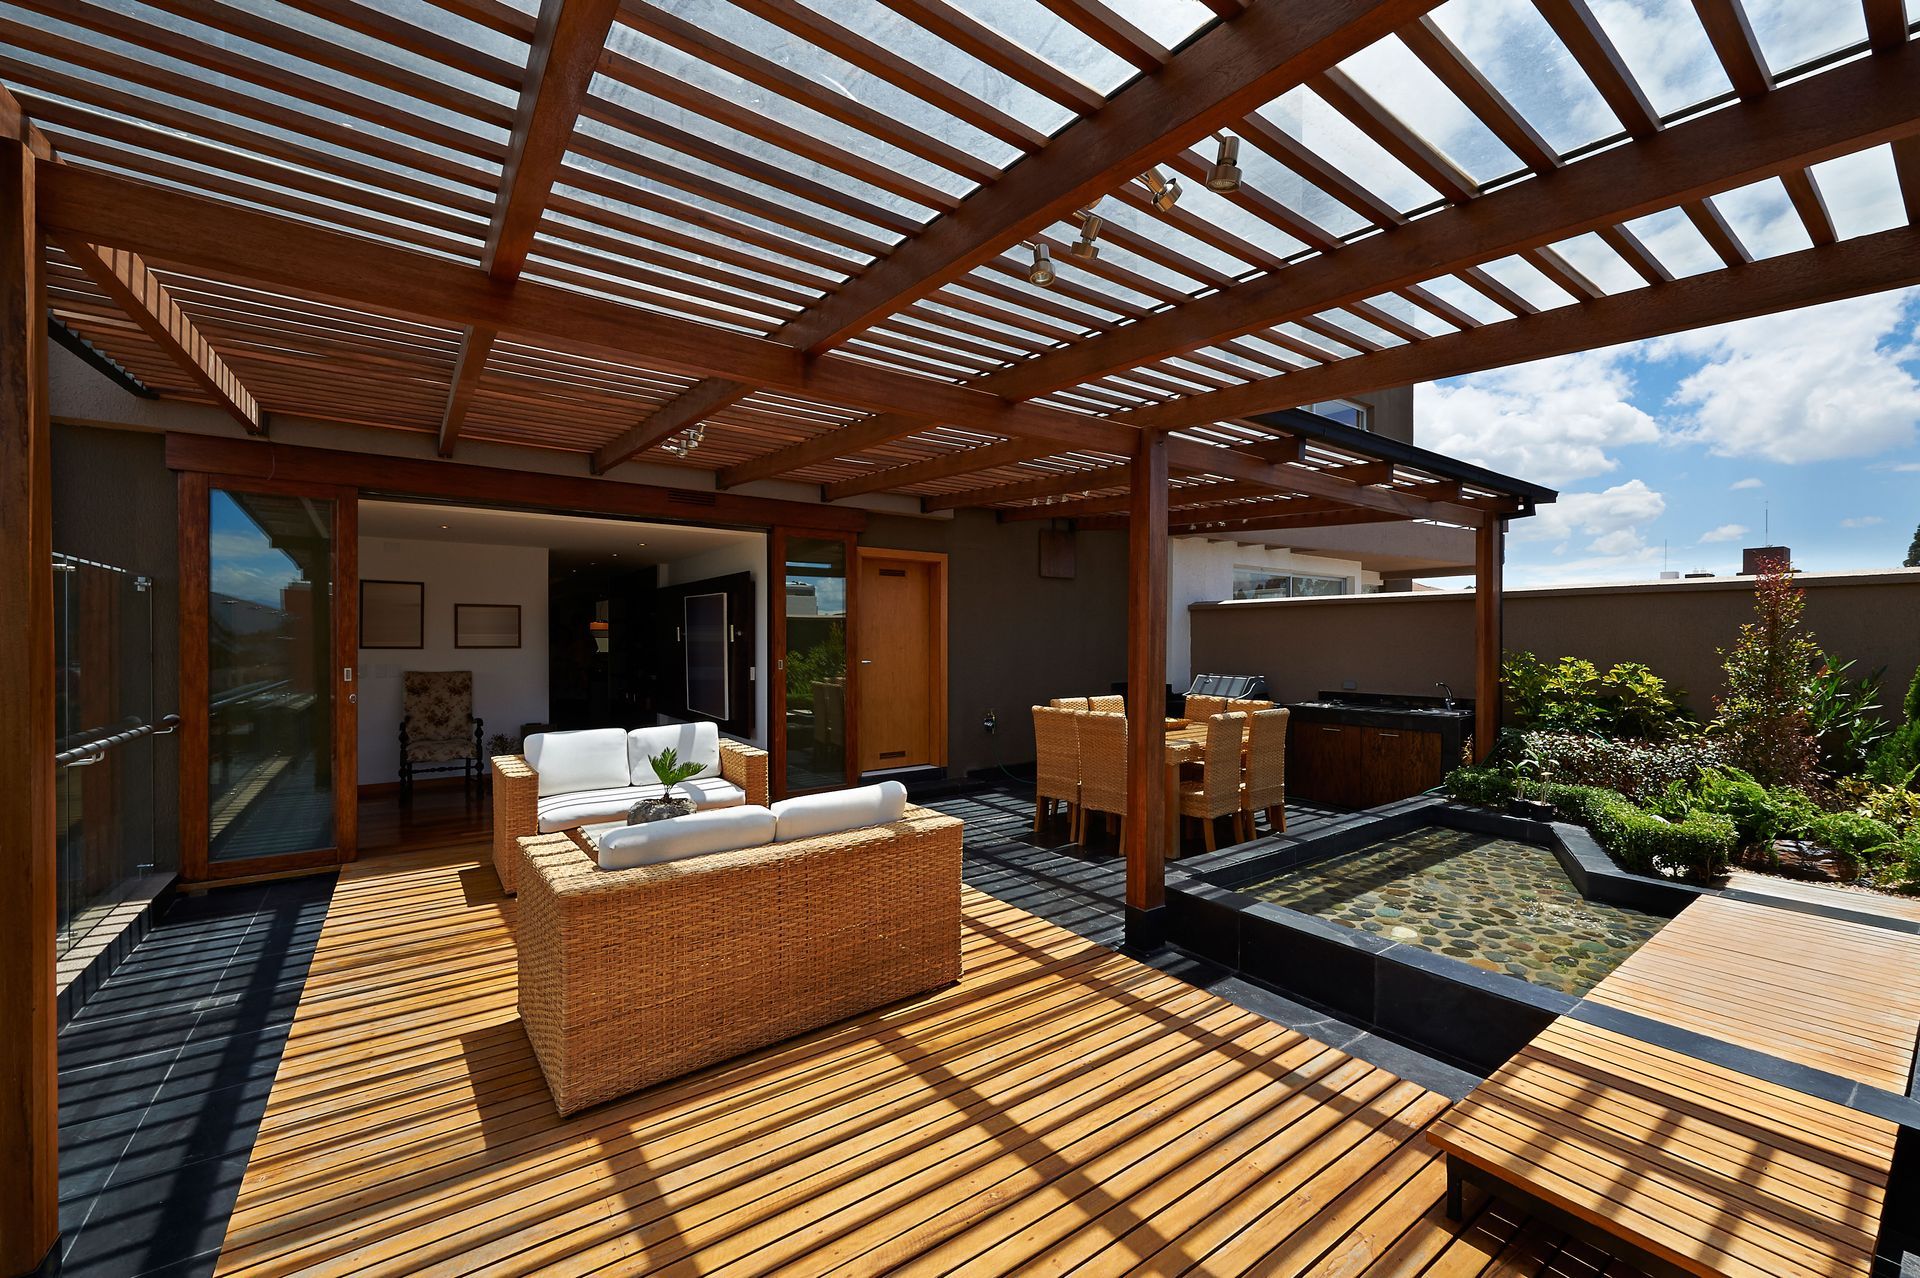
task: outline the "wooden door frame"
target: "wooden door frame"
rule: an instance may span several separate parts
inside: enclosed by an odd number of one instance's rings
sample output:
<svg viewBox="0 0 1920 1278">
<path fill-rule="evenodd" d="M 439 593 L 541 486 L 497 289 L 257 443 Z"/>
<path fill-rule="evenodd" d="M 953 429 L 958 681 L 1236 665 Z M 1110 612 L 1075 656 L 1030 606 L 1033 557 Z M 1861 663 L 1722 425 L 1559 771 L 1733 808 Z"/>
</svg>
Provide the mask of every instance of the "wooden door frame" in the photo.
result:
<svg viewBox="0 0 1920 1278">
<path fill-rule="evenodd" d="M 767 739 L 769 756 L 770 791 L 773 798 L 791 797 L 787 788 L 786 685 L 784 666 L 787 634 L 785 575 L 788 542 L 793 538 L 841 542 L 846 550 L 846 615 L 845 622 L 846 668 L 845 701 L 846 734 L 844 767 L 845 785 L 853 785 L 858 778 L 858 680 L 857 676 L 858 548 L 856 533 L 783 526 L 768 529 L 768 656 L 769 674 Z"/>
<path fill-rule="evenodd" d="M 181 880 L 194 883 L 332 866 L 357 858 L 358 800 L 357 770 L 358 612 L 357 508 L 360 494 L 356 487 L 184 470 L 178 474 L 179 628 L 179 815 Z M 210 750 L 209 688 L 210 496 L 215 487 L 240 492 L 323 498 L 334 501 L 332 626 L 334 818 L 335 842 L 329 848 L 215 863 L 209 855 L 210 798 L 207 785 Z M 348 667 L 355 671 L 351 683 L 340 676 Z"/>
<path fill-rule="evenodd" d="M 929 766 L 944 768 L 948 764 L 949 750 L 948 576 L 949 557 L 946 553 L 890 549 L 882 547 L 858 546 L 856 550 L 853 575 L 858 576 L 869 562 L 892 562 L 924 565 L 933 569 L 927 636 L 931 658 L 933 680 L 936 689 L 929 730 L 933 740 Z M 849 665 L 857 664 L 857 618 L 849 597 Z M 857 730 L 850 730 L 850 736 L 857 736 Z M 853 761 L 857 769 L 858 754 Z"/>
</svg>

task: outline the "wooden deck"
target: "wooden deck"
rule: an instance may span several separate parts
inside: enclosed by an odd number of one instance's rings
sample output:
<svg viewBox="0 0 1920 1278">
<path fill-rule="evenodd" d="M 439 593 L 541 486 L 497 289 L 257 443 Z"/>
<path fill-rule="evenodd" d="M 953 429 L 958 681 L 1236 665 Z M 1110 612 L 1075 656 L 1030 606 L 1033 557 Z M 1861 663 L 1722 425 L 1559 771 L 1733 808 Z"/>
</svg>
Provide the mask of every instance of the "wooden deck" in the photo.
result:
<svg viewBox="0 0 1920 1278">
<path fill-rule="evenodd" d="M 962 983 L 564 1121 L 556 1116 L 515 1014 L 510 904 L 475 848 L 375 859 L 349 867 L 340 881 L 231 1222 L 220 1274 L 924 1272 L 1177 1272 L 1457 1276 L 1630 1272 L 1589 1248 L 1479 1201 L 1458 1226 L 1443 1217 L 1444 1172 L 1423 1133 L 1446 1099 L 986 896 L 968 892 Z"/>
<path fill-rule="evenodd" d="M 1682 1272 L 1704 1275 L 1864 1275 L 1870 1272 L 1899 1128 L 1886 1120 L 1576 1019 L 1563 1017 L 1430 1129 L 1431 1139 L 1467 1166 L 1630 1243 Z M 1695 901 L 1594 989 L 1587 1000 L 1901 1095 L 1908 1089 L 1920 1022 L 1920 936 L 1717 896 Z"/>
</svg>

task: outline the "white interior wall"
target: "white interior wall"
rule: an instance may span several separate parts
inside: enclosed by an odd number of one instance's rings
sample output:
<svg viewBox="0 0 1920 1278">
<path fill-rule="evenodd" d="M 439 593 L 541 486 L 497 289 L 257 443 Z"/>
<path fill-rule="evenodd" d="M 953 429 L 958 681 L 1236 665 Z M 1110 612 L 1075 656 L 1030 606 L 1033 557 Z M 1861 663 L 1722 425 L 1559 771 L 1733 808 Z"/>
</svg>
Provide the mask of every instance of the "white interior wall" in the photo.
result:
<svg viewBox="0 0 1920 1278">
<path fill-rule="evenodd" d="M 423 649 L 361 649 L 356 684 L 358 695 L 359 781 L 362 785 L 397 782 L 399 767 L 398 730 L 403 705 L 403 673 L 408 670 L 473 670 L 475 707 L 489 737 L 499 732 L 517 736 L 521 724 L 548 719 L 548 551 L 539 548 L 373 537 L 359 542 L 359 574 L 363 578 L 424 582 Z M 454 607 L 456 603 L 519 604 L 522 644 L 519 649 L 463 649 L 454 647 Z"/>
<path fill-rule="evenodd" d="M 660 586 L 682 585 L 745 572 L 752 574 L 755 616 L 753 620 L 754 662 L 753 666 L 754 728 L 752 743 L 765 748 L 768 743 L 769 632 L 770 618 L 768 595 L 768 547 L 765 535 L 748 535 L 729 545 L 660 565 L 659 582 Z"/>
<path fill-rule="evenodd" d="M 1169 597 L 1167 663 L 1168 681 L 1177 693 L 1186 689 L 1197 673 L 1245 673 L 1234 671 L 1196 671 L 1191 668 L 1191 634 L 1188 608 L 1193 603 L 1230 601 L 1236 565 L 1348 579 L 1348 593 L 1361 593 L 1380 584 L 1379 573 L 1366 571 L 1358 561 L 1302 554 L 1287 548 L 1244 544 L 1194 537 L 1169 540 Z"/>
</svg>

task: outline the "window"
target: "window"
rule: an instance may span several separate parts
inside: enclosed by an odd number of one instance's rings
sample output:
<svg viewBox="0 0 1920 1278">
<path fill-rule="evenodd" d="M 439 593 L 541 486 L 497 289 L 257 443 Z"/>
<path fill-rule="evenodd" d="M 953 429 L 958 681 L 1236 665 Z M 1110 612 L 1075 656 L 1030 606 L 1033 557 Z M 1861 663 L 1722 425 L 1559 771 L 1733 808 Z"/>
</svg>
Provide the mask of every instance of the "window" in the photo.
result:
<svg viewBox="0 0 1920 1278">
<path fill-rule="evenodd" d="M 1340 596 L 1350 593 L 1349 580 L 1343 577 L 1293 574 L 1271 569 L 1239 565 L 1234 570 L 1232 600 L 1249 600 L 1300 597 Z"/>
<path fill-rule="evenodd" d="M 1342 400 L 1316 402 L 1305 407 L 1307 411 L 1347 426 L 1362 430 L 1370 430 L 1370 408 L 1364 405 Z"/>
</svg>

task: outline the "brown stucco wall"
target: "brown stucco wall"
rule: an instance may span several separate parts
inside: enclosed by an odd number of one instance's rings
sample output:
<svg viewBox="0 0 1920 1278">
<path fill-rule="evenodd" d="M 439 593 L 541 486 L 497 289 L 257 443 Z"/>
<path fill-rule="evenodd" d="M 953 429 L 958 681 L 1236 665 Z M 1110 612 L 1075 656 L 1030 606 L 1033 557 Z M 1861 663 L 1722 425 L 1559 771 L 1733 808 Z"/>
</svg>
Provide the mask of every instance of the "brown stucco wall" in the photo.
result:
<svg viewBox="0 0 1920 1278">
<path fill-rule="evenodd" d="M 1473 595 L 1467 591 L 1192 606 L 1190 614 L 1195 669 L 1208 672 L 1265 674 L 1278 698 L 1297 701 L 1352 680 L 1361 691 L 1427 694 L 1443 679 L 1461 696 L 1473 695 Z M 1719 649 L 1729 645 L 1752 612 L 1752 578 L 1733 578 L 1628 585 L 1507 591 L 1504 609 L 1506 647 L 1548 656 L 1577 655 L 1603 665 L 1621 661 L 1642 661 L 1685 691 L 1696 713 L 1710 714 L 1713 696 L 1723 689 Z M 1863 676 L 1884 665 L 1883 703 L 1896 703 L 1920 662 L 1920 570 L 1889 570 L 1867 574 L 1802 574 L 1808 625 L 1834 660 L 1855 659 Z"/>
<path fill-rule="evenodd" d="M 1127 544 L 1123 533 L 1083 532 L 1076 536 L 1076 576 L 1070 581 L 1039 576 L 1039 522 L 1000 523 L 988 512 L 960 511 L 951 521 L 876 515 L 861 538 L 861 545 L 947 553 L 949 561 L 949 770 L 954 776 L 985 767 L 1031 761 L 1034 756 L 1030 707 L 1054 697 L 1102 692 L 1126 677 Z M 990 737 L 980 725 L 989 708 L 997 715 L 998 729 Z"/>
</svg>

